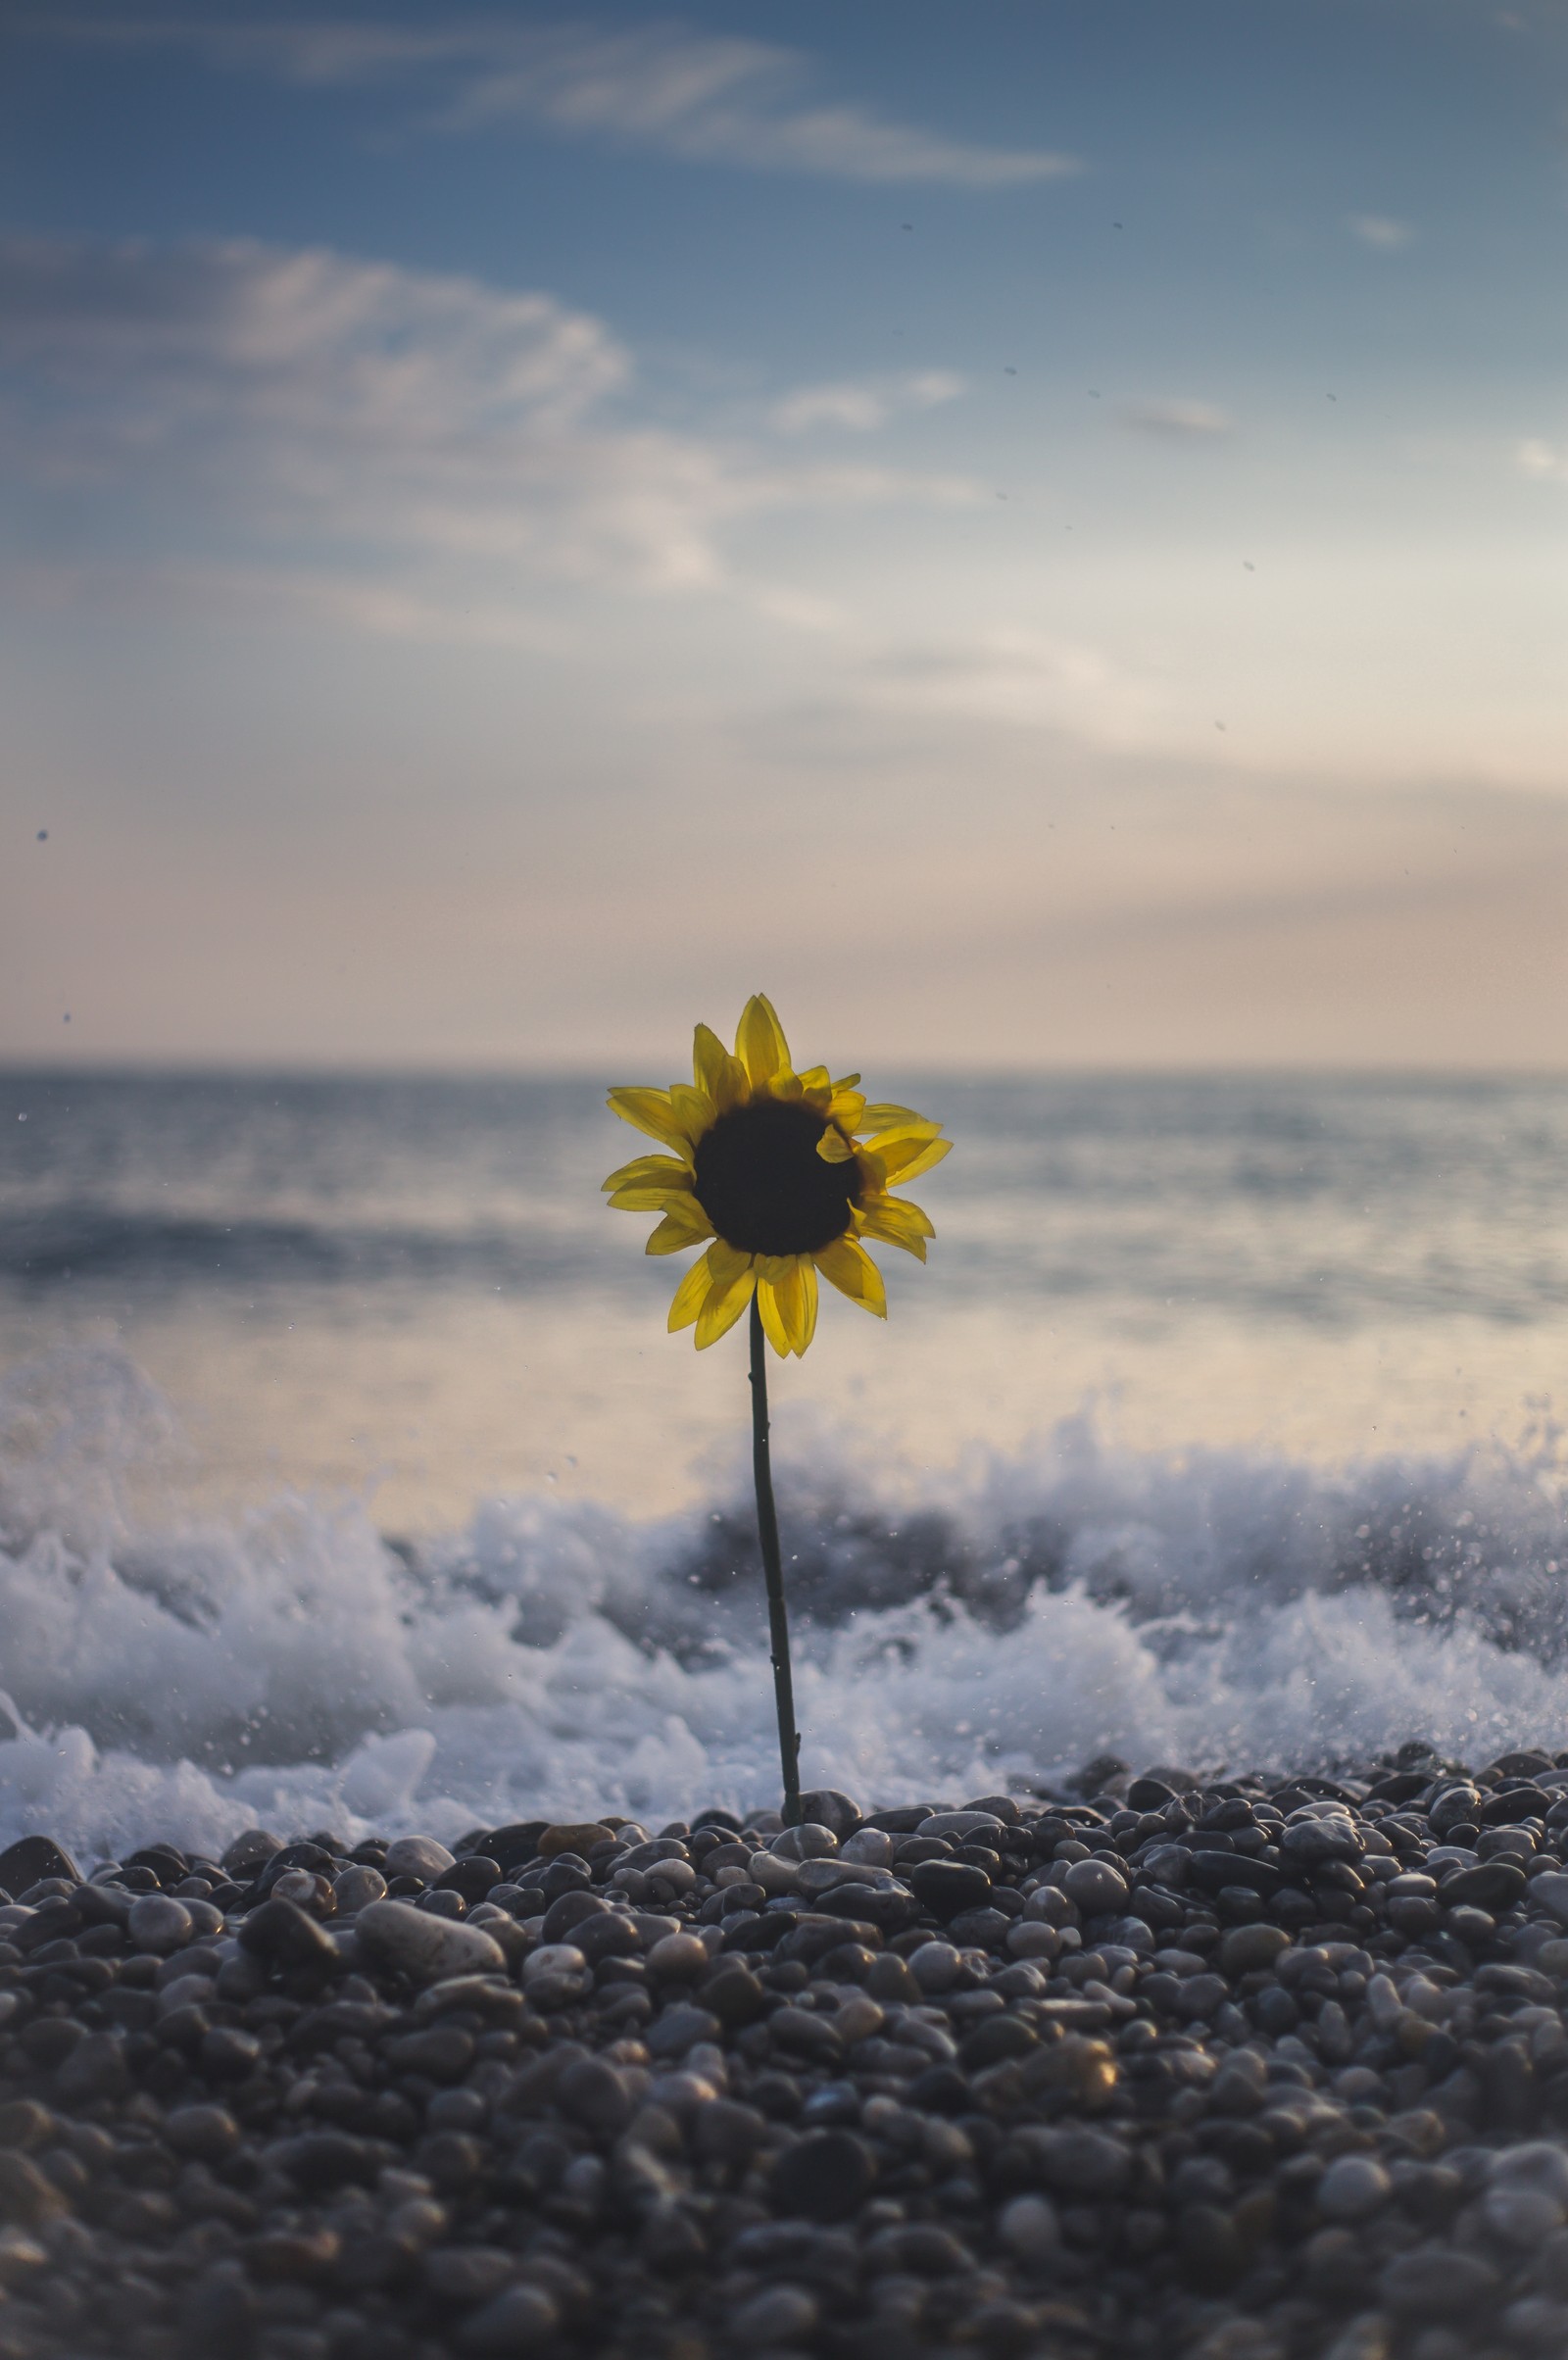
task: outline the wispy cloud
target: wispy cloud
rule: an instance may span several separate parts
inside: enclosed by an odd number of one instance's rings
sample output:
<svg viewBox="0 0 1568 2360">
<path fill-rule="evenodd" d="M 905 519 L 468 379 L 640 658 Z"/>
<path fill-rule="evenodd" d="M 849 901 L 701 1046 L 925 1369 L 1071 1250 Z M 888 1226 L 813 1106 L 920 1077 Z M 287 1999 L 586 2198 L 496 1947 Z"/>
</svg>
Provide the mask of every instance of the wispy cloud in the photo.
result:
<svg viewBox="0 0 1568 2360">
<path fill-rule="evenodd" d="M 1074 172 L 1077 160 L 1054 150 L 1003 148 L 952 139 L 851 103 L 817 102 L 809 95 L 812 62 L 802 53 L 747 37 L 710 34 L 674 23 L 629 27 L 486 21 L 418 30 L 392 25 L 290 22 L 218 25 L 191 20 L 151 18 L 115 23 L 65 18 L 35 21 L 34 33 L 101 46 L 183 48 L 226 68 L 258 71 L 315 89 L 377 86 L 416 90 L 430 125 L 458 132 L 513 122 L 702 164 L 804 173 L 874 184 L 925 183 L 983 190 L 1028 185 Z"/>
<path fill-rule="evenodd" d="M 1234 421 L 1228 414 L 1212 404 L 1194 400 L 1154 400 L 1129 406 L 1119 413 L 1120 422 L 1133 430 L 1147 434 L 1180 440 L 1212 440 L 1234 432 Z"/>
<path fill-rule="evenodd" d="M 540 293 L 508 293 L 467 277 L 414 271 L 322 249 L 285 251 L 245 242 L 158 246 L 0 241 L 0 462 L 34 494 L 90 492 L 80 523 L 117 567 L 132 546 L 152 570 L 176 563 L 270 581 L 277 596 L 314 596 L 363 627 L 410 634 L 443 613 L 487 640 L 507 631 L 542 578 L 661 592 L 711 589 L 731 579 L 724 533 L 741 519 L 778 509 L 969 500 L 975 489 L 960 479 L 881 468 L 785 462 L 745 445 L 648 425 L 634 415 L 632 357 L 602 321 Z"/>
<path fill-rule="evenodd" d="M 1358 240 L 1377 251 L 1393 253 L 1402 250 L 1412 242 L 1414 231 L 1410 224 L 1394 218 L 1368 214 L 1355 214 L 1347 218 L 1346 226 Z"/>
<path fill-rule="evenodd" d="M 900 409 L 927 410 L 951 402 L 965 391 L 966 380 L 955 372 L 931 370 L 871 383 L 843 382 L 802 387 L 774 406 L 769 420 L 780 433 L 796 435 L 824 427 L 862 432 L 882 428 Z"/>
</svg>

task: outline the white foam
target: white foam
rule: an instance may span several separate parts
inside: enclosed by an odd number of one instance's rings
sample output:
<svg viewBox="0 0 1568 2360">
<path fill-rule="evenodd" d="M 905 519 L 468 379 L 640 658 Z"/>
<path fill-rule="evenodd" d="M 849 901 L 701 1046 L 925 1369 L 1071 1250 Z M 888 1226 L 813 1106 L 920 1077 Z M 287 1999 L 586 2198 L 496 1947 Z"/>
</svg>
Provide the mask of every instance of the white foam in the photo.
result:
<svg viewBox="0 0 1568 2360">
<path fill-rule="evenodd" d="M 464 1531 L 416 1550 L 388 1546 L 363 1504 L 289 1499 L 225 1524 L 136 1523 L 122 1481 L 160 1420 L 133 1373 L 101 1354 L 51 1365 L 0 1405 L 0 1656 L 9 1693 L 0 1721 L 0 1837 L 43 1829 L 89 1857 L 161 1835 L 209 1851 L 257 1820 L 285 1832 L 422 1829 L 441 1837 L 512 1819 L 619 1810 L 656 1823 L 710 1803 L 755 1807 L 777 1798 L 772 1692 L 744 1492 L 699 1514 L 638 1525 L 600 1505 L 543 1496 L 483 1502 Z M 1098 1753 L 1195 1766 L 1331 1767 L 1419 1737 L 1477 1764 L 1515 1744 L 1568 1745 L 1568 1524 L 1556 1458 L 1495 1450 L 1321 1468 L 1256 1452 L 1135 1453 L 1074 1419 L 1028 1451 L 940 1483 L 894 1474 L 876 1491 L 844 1441 L 778 1469 L 797 1611 L 797 1689 L 808 1783 L 840 1785 L 864 1800 L 950 1799 L 1053 1777 Z"/>
</svg>

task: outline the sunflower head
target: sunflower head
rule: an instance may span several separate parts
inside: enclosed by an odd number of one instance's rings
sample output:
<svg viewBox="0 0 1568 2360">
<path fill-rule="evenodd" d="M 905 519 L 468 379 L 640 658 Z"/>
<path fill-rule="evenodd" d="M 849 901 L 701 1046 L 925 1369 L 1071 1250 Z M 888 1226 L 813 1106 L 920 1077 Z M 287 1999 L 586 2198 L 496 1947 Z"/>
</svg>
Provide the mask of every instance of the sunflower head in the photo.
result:
<svg viewBox="0 0 1568 2360">
<path fill-rule="evenodd" d="M 923 1259 L 933 1226 L 920 1207 L 888 1192 L 932 1168 L 951 1149 L 938 1124 L 897 1104 L 867 1104 L 857 1074 L 833 1080 L 822 1065 L 797 1073 L 771 1003 L 757 994 L 745 1006 L 732 1055 L 706 1024 L 696 1027 L 692 1086 L 616 1088 L 609 1096 L 611 1109 L 672 1153 L 639 1155 L 603 1183 L 613 1207 L 662 1214 L 646 1248 L 653 1255 L 707 1245 L 675 1293 L 667 1322 L 671 1332 L 695 1325 L 698 1350 L 714 1342 L 742 1315 L 755 1294 L 764 1330 L 778 1353 L 804 1353 L 815 1330 L 818 1273 L 877 1317 L 887 1315 L 884 1284 L 861 1240 L 880 1239 Z"/>
</svg>

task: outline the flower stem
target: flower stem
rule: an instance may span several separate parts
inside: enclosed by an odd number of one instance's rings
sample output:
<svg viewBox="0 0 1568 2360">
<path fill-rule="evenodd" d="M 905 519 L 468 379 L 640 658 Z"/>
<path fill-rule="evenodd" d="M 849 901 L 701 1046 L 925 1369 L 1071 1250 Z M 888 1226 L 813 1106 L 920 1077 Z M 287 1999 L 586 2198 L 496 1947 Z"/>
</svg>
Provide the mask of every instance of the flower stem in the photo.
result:
<svg viewBox="0 0 1568 2360">
<path fill-rule="evenodd" d="M 787 1827 L 801 1822 L 799 1764 L 800 1735 L 796 1727 L 787 1614 L 776 1511 L 771 1481 L 764 1337 L 759 1305 L 754 1293 L 750 1316 L 750 1375 L 753 1408 L 754 1472 L 760 1538 L 768 1600 L 770 1642 L 783 1783 L 783 1820 Z"/>
</svg>

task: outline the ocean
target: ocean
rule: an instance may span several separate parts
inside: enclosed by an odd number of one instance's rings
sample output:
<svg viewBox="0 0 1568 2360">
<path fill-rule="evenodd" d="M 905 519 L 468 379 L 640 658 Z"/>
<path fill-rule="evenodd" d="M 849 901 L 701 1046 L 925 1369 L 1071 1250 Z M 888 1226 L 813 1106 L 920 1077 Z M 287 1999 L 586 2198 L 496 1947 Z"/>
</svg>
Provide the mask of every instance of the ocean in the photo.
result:
<svg viewBox="0 0 1568 2360">
<path fill-rule="evenodd" d="M 700 1356 L 662 1324 L 680 1263 L 642 1255 L 649 1219 L 608 1212 L 597 1183 L 636 1147 L 586 1079 L 0 1074 L 0 1836 L 41 1827 L 94 1858 L 155 1833 L 210 1850 L 244 1826 L 457 1833 L 472 1824 L 617 1809 L 650 1821 L 770 1797 L 777 1772 L 762 1604 L 751 1518 L 744 1330 Z M 889 1250 L 886 1325 L 828 1293 L 810 1354 L 773 1369 L 776 1478 L 795 1612 L 805 1780 L 882 1801 L 1055 1788 L 1084 1760 L 1331 1768 L 1420 1738 L 1476 1764 L 1523 1741 L 1568 1747 L 1568 1517 L 1555 1410 L 1568 1369 L 1568 1081 L 1421 1077 L 875 1077 L 875 1087 L 942 1116 L 956 1151 L 915 1190 L 939 1230 L 926 1269 Z"/>
</svg>

